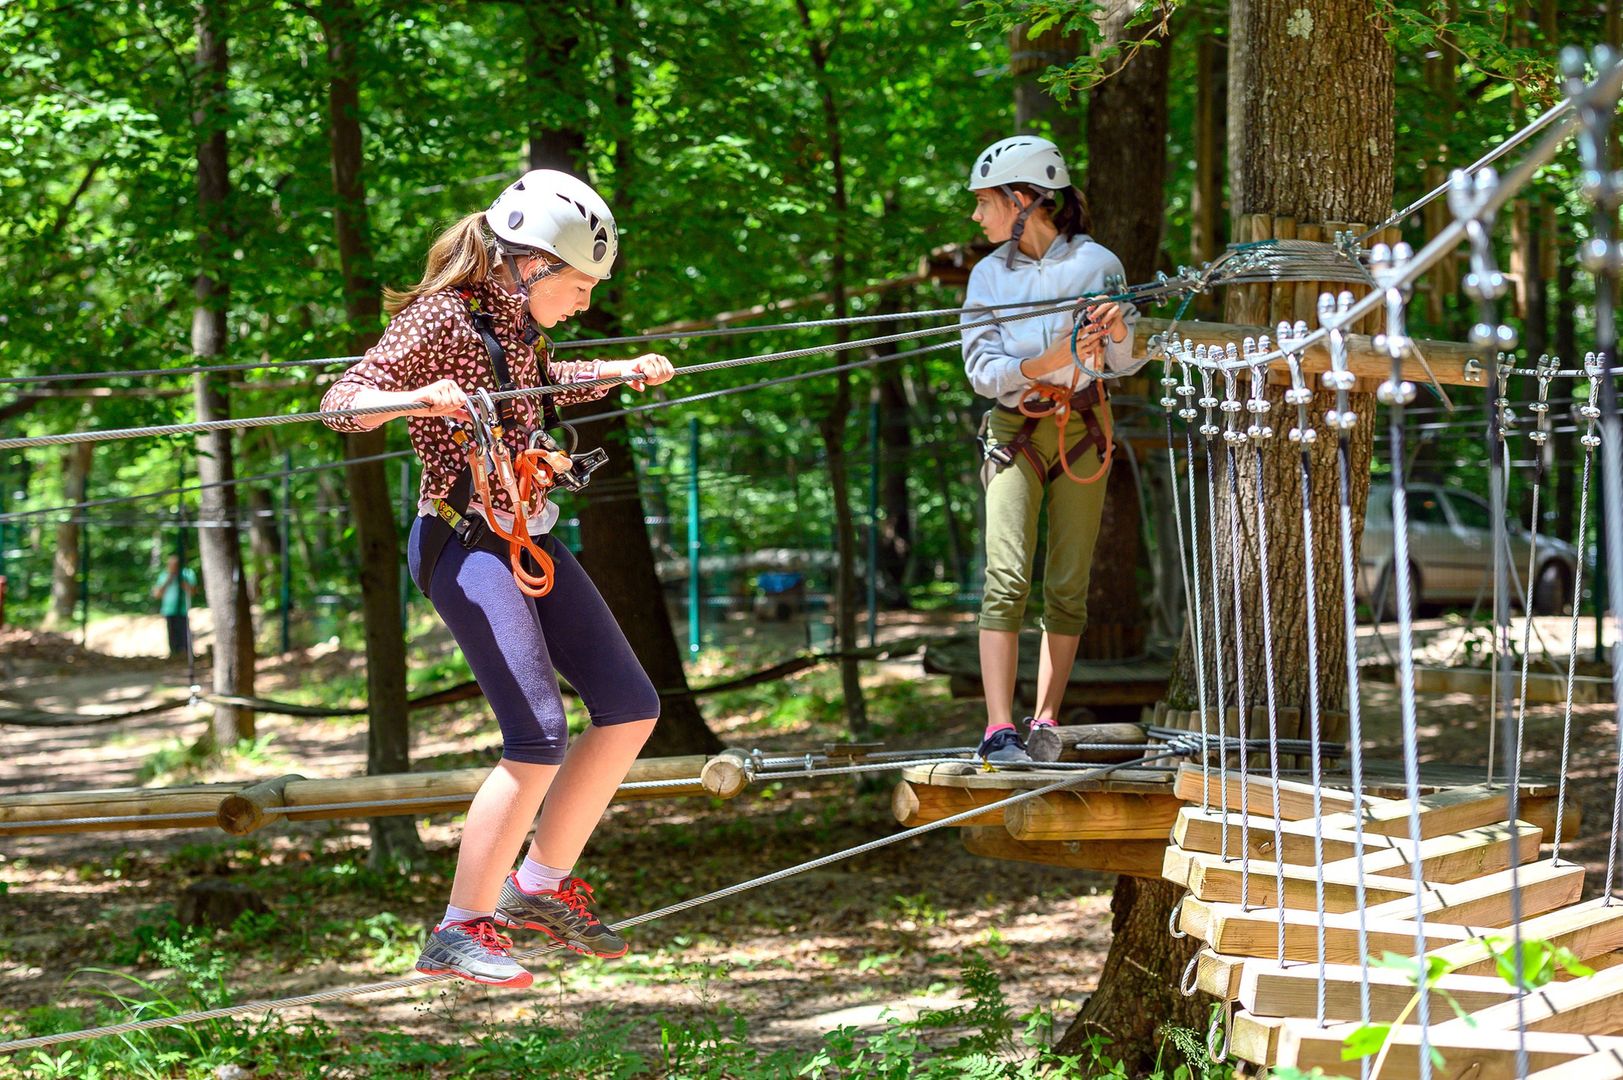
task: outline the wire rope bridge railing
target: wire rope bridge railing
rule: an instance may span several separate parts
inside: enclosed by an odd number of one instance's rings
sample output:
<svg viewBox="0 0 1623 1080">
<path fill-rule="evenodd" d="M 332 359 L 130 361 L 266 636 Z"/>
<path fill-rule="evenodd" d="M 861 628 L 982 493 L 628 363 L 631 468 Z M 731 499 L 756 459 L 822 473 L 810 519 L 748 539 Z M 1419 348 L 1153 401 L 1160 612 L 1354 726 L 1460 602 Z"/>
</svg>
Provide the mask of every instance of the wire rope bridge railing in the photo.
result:
<svg viewBox="0 0 1623 1080">
<path fill-rule="evenodd" d="M 1184 993 L 1208 992 L 1220 1000 L 1207 1041 L 1212 1057 L 1331 1076 L 1596 1078 L 1623 1076 L 1623 966 L 1611 966 L 1623 943 L 1623 903 L 1618 894 L 1618 848 L 1623 826 L 1623 743 L 1604 747 L 1605 769 L 1617 775 L 1603 881 L 1591 882 L 1569 851 L 1575 824 L 1567 808 L 1573 752 L 1573 702 L 1581 581 L 1574 583 L 1557 777 L 1550 788 L 1525 784 L 1530 615 L 1515 628 L 1510 605 L 1533 611 L 1532 566 L 1514 566 L 1506 491 L 1515 441 L 1533 449 L 1535 508 L 1550 436 L 1549 389 L 1566 379 L 1588 391 L 1581 409 L 1580 550 L 1594 501 L 1607 522 L 1604 564 L 1613 612 L 1623 611 L 1623 506 L 1623 426 L 1617 404 L 1613 297 L 1623 259 L 1614 231 L 1623 178 L 1607 161 L 1623 72 L 1614 51 L 1564 53 L 1565 113 L 1513 170 L 1456 174 L 1447 192 L 1454 220 L 1422 249 L 1376 247 L 1370 266 L 1374 287 L 1362 300 L 1327 293 L 1318 300 L 1319 329 L 1285 321 L 1274 340 L 1199 346 L 1171 335 L 1162 342 L 1170 480 L 1185 487 L 1177 530 L 1200 670 L 1198 726 L 1225 749 L 1180 772 L 1178 789 L 1192 801 L 1175 815 L 1161 873 L 1186 890 L 1168 929 L 1203 943 L 1184 974 Z M 1485 769 L 1478 784 L 1433 791 L 1421 782 L 1405 412 L 1416 396 L 1402 365 L 1411 350 L 1404 320 L 1414 281 L 1465 240 L 1472 258 L 1464 286 L 1479 308 L 1472 339 L 1488 391 L 1482 428 L 1493 518 L 1494 686 Z M 1493 216 L 1574 131 L 1579 139 L 1582 191 L 1594 206 L 1593 233 L 1579 255 L 1597 282 L 1596 350 L 1580 368 L 1564 369 L 1549 357 L 1517 367 L 1515 332 L 1499 323 L 1495 303 L 1507 283 L 1493 262 Z M 1391 487 L 1402 784 L 1397 791 L 1371 794 L 1360 705 L 1355 609 L 1361 584 L 1354 533 L 1352 433 L 1361 426 L 1345 334 L 1351 319 L 1383 311 L 1390 375 L 1377 387 Z M 1270 604 L 1296 604 L 1307 627 L 1307 769 L 1282 766 Z M 1322 620 L 1339 620 L 1345 638 L 1347 770 L 1332 780 L 1321 764 L 1330 718 L 1319 714 Z M 1309 538 L 1321 513 L 1335 538 L 1333 566 L 1314 566 L 1314 543 L 1270 560 L 1268 517 L 1293 514 Z M 1278 437 L 1300 447 L 1300 470 L 1281 490 L 1263 490 L 1262 447 Z M 1335 407 L 1313 416 L 1308 350 L 1323 350 L 1322 385 L 1335 394 Z M 1283 365 L 1289 380 L 1281 419 L 1261 391 L 1269 371 Z M 1532 380 L 1531 426 L 1518 429 L 1511 379 Z M 1198 542 L 1227 527 L 1229 557 L 1202 563 Z M 1336 449 L 1331 480 L 1309 460 L 1321 436 Z M 1261 605 L 1261 640 L 1240 641 L 1247 606 Z M 1262 572 L 1257 594 L 1240 595 L 1241 557 Z M 1292 583 L 1270 582 L 1269 571 L 1299 560 Z M 1255 454 L 1247 485 L 1235 484 L 1236 464 Z M 1532 551 L 1542 524 L 1536 508 L 1526 526 Z M 1623 667 L 1613 646 L 1613 685 L 1623 685 Z"/>
</svg>

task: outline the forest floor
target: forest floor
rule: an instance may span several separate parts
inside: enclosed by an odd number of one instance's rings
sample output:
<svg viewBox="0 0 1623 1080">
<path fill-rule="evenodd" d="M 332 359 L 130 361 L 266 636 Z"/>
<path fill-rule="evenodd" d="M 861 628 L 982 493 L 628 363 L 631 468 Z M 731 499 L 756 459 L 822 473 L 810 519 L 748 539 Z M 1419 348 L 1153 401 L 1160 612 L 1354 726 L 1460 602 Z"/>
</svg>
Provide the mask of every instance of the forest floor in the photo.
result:
<svg viewBox="0 0 1623 1080">
<path fill-rule="evenodd" d="M 948 830 L 636 929 L 629 958 L 614 963 L 565 958 L 538 965 L 536 987 L 522 993 L 443 985 L 416 994 L 354 999 L 321 1009 L 325 1045 L 363 1053 L 401 1037 L 427 1047 L 476 1043 L 493 1034 L 537 1029 L 587 1040 L 601 1035 L 604 1016 L 639 1054 L 670 1057 L 672 1030 L 712 1024 L 758 1048 L 811 1052 L 838 1026 L 880 1030 L 888 1018 L 957 1006 L 965 957 L 980 955 L 998 978 L 1012 1016 L 1045 1010 L 1063 1027 L 1095 982 L 1110 937 L 1109 877 L 969 856 Z M 180 1006 L 221 997 L 276 997 L 394 977 L 409 970 L 424 928 L 440 914 L 448 889 L 459 820 L 441 815 L 419 824 L 429 856 L 406 876 L 369 870 L 365 823 L 294 823 L 235 840 L 212 831 L 0 837 L 0 1035 L 82 1026 L 112 993 L 167 986 Z M 862 785 L 846 779 L 757 785 L 732 802 L 693 798 L 615 804 L 579 866 L 610 917 L 632 915 L 893 832 L 888 781 Z M 365 768 L 365 720 L 259 717 L 259 738 L 204 768 L 188 750 L 208 721 L 184 710 L 91 728 L 5 729 L 0 794 L 151 783 L 353 774 Z M 57 637 L 0 630 L 0 699 L 62 712 L 129 709 L 184 684 L 184 665 L 82 650 Z M 733 747 L 803 751 L 844 734 L 836 671 L 820 668 L 775 685 L 715 695 L 704 702 L 711 727 Z M 927 677 L 913 660 L 862 665 L 876 737 L 895 748 L 973 744 L 984 718 L 980 701 L 950 699 L 944 677 Z M 1571 776 L 1584 821 L 1572 854 L 1590 864 L 1593 893 L 1605 861 L 1616 733 L 1611 705 L 1575 707 Z M 257 691 L 264 696 L 357 705 L 364 678 L 360 657 L 329 644 L 262 661 Z M 419 770 L 492 761 L 500 745 L 479 701 L 413 714 L 413 761 Z M 1486 702 L 1462 694 L 1421 698 L 1422 760 L 1480 766 L 1489 722 Z M 257 890 L 271 910 L 203 940 L 185 937 L 173 919 L 177 894 L 198 876 L 223 876 Z M 695 682 L 746 671 L 794 652 L 798 628 L 766 627 L 702 656 Z M 1399 754 L 1396 694 L 1392 686 L 1365 684 L 1366 743 L 1372 758 Z M 1560 756 L 1561 707 L 1528 709 L 1526 769 L 1553 775 Z M 431 632 L 413 639 L 414 691 L 458 681 L 443 639 Z M 952 616 L 887 617 L 881 638 L 957 629 Z M 1550 640 L 1565 640 L 1563 620 L 1539 621 Z M 428 1055 L 420 1075 L 438 1075 Z"/>
</svg>

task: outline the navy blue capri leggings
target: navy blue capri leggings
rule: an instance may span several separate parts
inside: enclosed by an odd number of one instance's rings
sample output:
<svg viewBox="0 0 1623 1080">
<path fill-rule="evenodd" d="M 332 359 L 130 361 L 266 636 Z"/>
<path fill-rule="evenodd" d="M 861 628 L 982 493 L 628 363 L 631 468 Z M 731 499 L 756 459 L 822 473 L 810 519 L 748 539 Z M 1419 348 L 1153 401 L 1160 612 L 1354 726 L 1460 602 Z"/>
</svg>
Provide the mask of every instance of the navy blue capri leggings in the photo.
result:
<svg viewBox="0 0 1623 1080">
<path fill-rule="evenodd" d="M 470 551 L 453 538 L 444 543 L 428 583 L 420 579 L 426 530 L 450 530 L 441 520 L 417 517 L 408 540 L 408 565 L 412 578 L 426 594 L 460 646 L 501 727 L 504 758 L 521 763 L 556 764 L 564 759 L 569 734 L 556 675 L 561 674 L 580 696 L 594 725 L 604 726 L 658 718 L 660 706 L 658 694 L 594 584 L 566 547 L 550 535 L 538 540 L 554 561 L 554 585 L 546 597 L 532 599 L 520 591 L 510 569 L 505 542 L 498 547 L 489 534 Z"/>
</svg>

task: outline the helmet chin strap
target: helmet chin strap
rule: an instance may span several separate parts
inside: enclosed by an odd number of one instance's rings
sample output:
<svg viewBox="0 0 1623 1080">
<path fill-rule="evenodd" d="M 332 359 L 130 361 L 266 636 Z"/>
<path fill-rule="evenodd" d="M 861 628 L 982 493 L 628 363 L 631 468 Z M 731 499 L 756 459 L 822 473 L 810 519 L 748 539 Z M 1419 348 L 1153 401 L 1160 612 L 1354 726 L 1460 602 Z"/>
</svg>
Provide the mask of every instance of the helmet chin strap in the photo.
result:
<svg viewBox="0 0 1623 1080">
<path fill-rule="evenodd" d="M 527 277 L 521 276 L 519 271 L 517 257 L 515 253 L 498 244 L 496 249 L 509 273 L 510 278 L 524 298 L 528 300 L 531 288 L 540 281 L 556 273 L 558 268 L 547 264 L 544 260 L 538 260 L 541 268 Z"/>
<path fill-rule="evenodd" d="M 1034 196 L 1029 203 L 1022 207 L 1012 227 L 1011 243 L 1006 255 L 1006 267 L 1013 269 L 1014 259 L 1024 232 L 1028 218 L 1038 207 L 1043 200 Z M 1001 189 L 1012 202 L 1019 206 L 1021 201 L 1009 185 L 1002 185 Z"/>
</svg>

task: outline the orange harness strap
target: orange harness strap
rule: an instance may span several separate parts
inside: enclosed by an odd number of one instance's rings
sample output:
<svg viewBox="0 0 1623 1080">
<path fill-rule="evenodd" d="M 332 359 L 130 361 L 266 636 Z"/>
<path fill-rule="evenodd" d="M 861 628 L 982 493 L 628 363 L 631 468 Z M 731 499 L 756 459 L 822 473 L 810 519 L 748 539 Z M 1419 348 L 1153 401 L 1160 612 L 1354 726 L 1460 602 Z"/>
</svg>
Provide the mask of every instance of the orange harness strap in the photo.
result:
<svg viewBox="0 0 1623 1080">
<path fill-rule="evenodd" d="M 1081 417 L 1088 429 L 1088 437 L 1080 441 L 1070 452 L 1066 452 L 1066 428 L 1072 412 L 1072 401 L 1076 394 L 1077 375 L 1073 373 L 1072 384 L 1068 387 L 1034 382 L 1028 389 L 1040 400 L 1050 403 L 1048 408 L 1035 409 L 1028 407 L 1028 399 L 1022 399 L 1017 410 L 1026 417 L 1039 420 L 1052 415 L 1056 422 L 1061 470 L 1066 477 L 1079 484 L 1091 484 L 1100 480 L 1108 473 L 1113 457 L 1113 425 L 1107 412 L 1102 422 L 1092 405 L 1082 408 Z M 1099 448 L 1101 463 L 1096 472 L 1086 478 L 1077 476 L 1071 469 L 1072 461 L 1096 444 Z"/>
<path fill-rule="evenodd" d="M 499 422 L 492 425 L 491 461 L 494 466 L 499 490 L 506 492 L 513 511 L 514 529 L 510 531 L 503 529 L 493 508 L 490 474 L 483 455 L 475 448 L 468 454 L 474 489 L 485 509 L 486 521 L 493 533 L 508 543 L 511 568 L 519 588 L 525 595 L 537 598 L 546 596 L 553 586 L 554 564 L 549 554 L 535 543 L 528 530 L 528 521 L 544 509 L 557 474 L 544 449 L 529 449 L 521 452 L 515 463 L 503 440 Z M 531 572 L 523 561 L 526 554 L 532 559 L 537 571 Z"/>
</svg>

